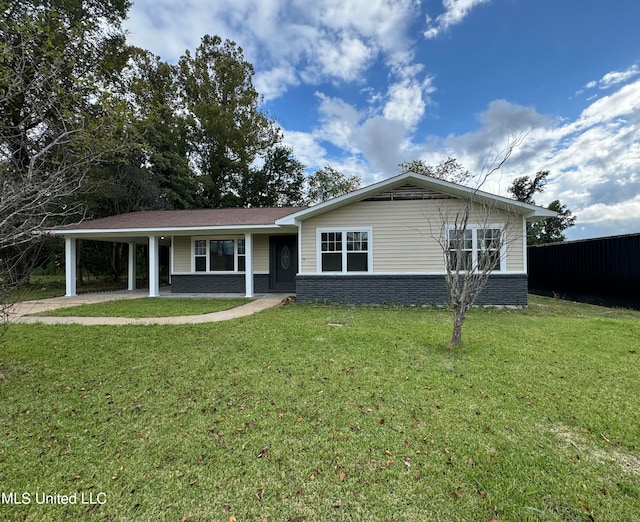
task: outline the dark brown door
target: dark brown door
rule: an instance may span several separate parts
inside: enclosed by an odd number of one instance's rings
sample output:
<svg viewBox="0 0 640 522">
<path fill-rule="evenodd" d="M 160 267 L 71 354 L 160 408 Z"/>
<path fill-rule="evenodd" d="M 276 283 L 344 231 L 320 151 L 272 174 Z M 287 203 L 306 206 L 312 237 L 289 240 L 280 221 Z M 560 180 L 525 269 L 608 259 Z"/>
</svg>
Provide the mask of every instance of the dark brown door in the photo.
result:
<svg viewBox="0 0 640 522">
<path fill-rule="evenodd" d="M 270 251 L 271 255 L 270 270 L 271 290 L 278 292 L 295 292 L 296 286 L 296 275 L 298 270 L 297 247 L 297 236 L 270 236 Z"/>
</svg>

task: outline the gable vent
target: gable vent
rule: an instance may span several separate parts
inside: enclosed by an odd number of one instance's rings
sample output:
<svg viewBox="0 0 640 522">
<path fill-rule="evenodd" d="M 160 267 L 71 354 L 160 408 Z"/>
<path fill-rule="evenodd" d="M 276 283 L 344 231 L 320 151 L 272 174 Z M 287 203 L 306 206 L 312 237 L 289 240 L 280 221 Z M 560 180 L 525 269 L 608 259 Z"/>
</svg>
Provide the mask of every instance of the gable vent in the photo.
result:
<svg viewBox="0 0 640 522">
<path fill-rule="evenodd" d="M 364 200 L 365 201 L 391 201 L 414 200 L 445 199 L 452 199 L 452 197 L 433 190 L 412 185 L 404 185 L 380 193 Z"/>
</svg>

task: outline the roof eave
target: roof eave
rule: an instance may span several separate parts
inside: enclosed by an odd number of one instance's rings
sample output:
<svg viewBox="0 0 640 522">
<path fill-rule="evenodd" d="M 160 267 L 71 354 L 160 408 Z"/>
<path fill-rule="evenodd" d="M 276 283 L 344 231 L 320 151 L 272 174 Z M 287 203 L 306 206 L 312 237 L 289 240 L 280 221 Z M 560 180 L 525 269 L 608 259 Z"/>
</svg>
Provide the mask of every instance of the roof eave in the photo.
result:
<svg viewBox="0 0 640 522">
<path fill-rule="evenodd" d="M 86 229 L 51 229 L 48 233 L 61 236 L 73 236 L 110 235 L 114 237 L 120 236 L 143 235 L 188 235 L 201 234 L 215 232 L 227 232 L 231 231 L 236 232 L 262 231 L 273 230 L 282 230 L 282 226 L 275 224 L 270 224 L 254 225 L 249 224 L 245 225 L 225 225 L 209 226 L 187 227 L 138 227 L 134 228 Z"/>
<path fill-rule="evenodd" d="M 496 205 L 505 209 L 516 210 L 524 215 L 528 222 L 551 217 L 556 217 L 556 213 L 547 209 L 500 196 L 435 178 L 413 173 L 404 173 L 379 182 L 308 208 L 276 220 L 276 224 L 283 225 L 298 225 L 300 221 L 351 203 L 365 199 L 380 192 L 403 185 L 408 181 L 416 182 L 421 185 L 436 187 L 445 193 L 462 198 L 474 197 L 480 200 L 489 201 Z"/>
</svg>

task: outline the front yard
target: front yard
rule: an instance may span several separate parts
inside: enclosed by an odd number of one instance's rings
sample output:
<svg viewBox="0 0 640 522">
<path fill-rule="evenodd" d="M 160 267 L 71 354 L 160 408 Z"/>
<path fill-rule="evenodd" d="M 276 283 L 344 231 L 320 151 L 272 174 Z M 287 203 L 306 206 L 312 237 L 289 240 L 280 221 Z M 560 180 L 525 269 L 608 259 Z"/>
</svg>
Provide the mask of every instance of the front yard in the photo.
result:
<svg viewBox="0 0 640 522">
<path fill-rule="evenodd" d="M 528 310 L 472 310 L 464 330 L 465 347 L 453 352 L 444 349 L 450 333 L 450 313 L 437 309 L 332 307 L 289 305 L 233 321 L 203 325 L 103 327 L 12 325 L 0 345 L 0 477 L 2 487 L 1 520 L 166 520 L 170 521 L 455 520 L 634 520 L 640 508 L 640 314 L 534 298 Z"/>
</svg>

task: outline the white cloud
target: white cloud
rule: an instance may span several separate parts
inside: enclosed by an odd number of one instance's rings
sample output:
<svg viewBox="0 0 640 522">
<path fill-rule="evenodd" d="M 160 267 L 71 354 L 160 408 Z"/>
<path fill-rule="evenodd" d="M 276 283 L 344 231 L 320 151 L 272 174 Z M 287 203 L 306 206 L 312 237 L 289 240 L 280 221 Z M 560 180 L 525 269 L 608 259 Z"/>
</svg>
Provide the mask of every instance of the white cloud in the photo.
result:
<svg viewBox="0 0 640 522">
<path fill-rule="evenodd" d="M 218 0 L 211 2 L 200 0 L 187 0 L 179 4 L 174 0 L 136 0 L 130 13 L 130 18 L 126 26 L 130 32 L 130 41 L 159 55 L 171 62 L 175 62 L 187 48 L 194 49 L 204 34 L 216 34 L 234 41 L 243 48 L 247 60 L 253 63 L 267 99 L 278 97 L 290 86 L 303 82 L 317 84 L 326 81 L 361 81 L 367 69 L 376 58 L 381 58 L 396 74 L 419 70 L 421 66 L 414 65 L 408 28 L 419 10 L 419 3 L 414 0 L 318 0 L 311 2 L 304 0 Z"/>
<path fill-rule="evenodd" d="M 640 74 L 640 68 L 635 64 L 622 71 L 612 71 L 604 75 L 601 79 L 588 82 L 585 86 L 586 89 L 598 88 L 604 90 L 626 82 L 631 79 Z"/>
<path fill-rule="evenodd" d="M 254 84 L 257 91 L 268 100 L 276 97 L 290 86 L 298 85 L 299 81 L 295 69 L 286 65 L 282 65 L 271 69 L 267 71 L 263 71 L 256 73 L 254 80 Z"/>
<path fill-rule="evenodd" d="M 285 130 L 284 135 L 283 144 L 292 148 L 295 152 L 296 158 L 306 166 L 314 170 L 323 166 L 328 162 L 326 149 L 319 144 L 317 139 L 312 134 L 304 132 L 292 131 Z"/>
<path fill-rule="evenodd" d="M 637 230 L 640 225 L 640 118 L 640 79 L 609 95 L 597 100 L 587 107 L 575 121 L 563 122 L 541 115 L 532 107 L 524 107 L 501 100 L 494 101 L 479 117 L 482 127 L 477 131 L 458 136 L 453 135 L 430 149 L 438 149 L 457 158 L 463 165 L 476 173 L 482 171 L 485 160 L 494 156 L 507 143 L 509 138 L 528 129 L 523 142 L 486 189 L 507 195 L 506 190 L 516 176 L 531 175 L 540 170 L 551 170 L 551 180 L 545 192 L 536 197 L 536 203 L 545 205 L 557 198 L 577 215 L 579 225 L 597 225 L 600 232 L 623 233 Z"/>
<path fill-rule="evenodd" d="M 423 117 L 425 110 L 430 100 L 428 96 L 436 90 L 432 85 L 432 78 L 428 77 L 420 83 L 417 79 L 406 79 L 398 83 L 390 85 L 388 91 L 388 100 L 385 105 L 383 111 L 384 116 L 390 120 L 396 120 L 402 122 L 406 127 L 411 128 L 418 124 Z"/>
<path fill-rule="evenodd" d="M 487 3 L 492 0 L 443 0 L 444 13 L 436 17 L 435 20 L 427 15 L 427 22 L 428 28 L 423 35 L 428 39 L 436 38 L 442 32 L 447 31 L 450 27 L 459 23 L 465 18 L 474 7 L 481 4 Z"/>
<path fill-rule="evenodd" d="M 317 53 L 317 63 L 319 71 L 319 76 L 327 75 L 341 80 L 350 81 L 354 81 L 361 77 L 363 71 L 366 67 L 371 58 L 375 56 L 375 49 L 369 47 L 358 38 L 349 37 L 345 37 L 337 41 L 332 41 L 328 39 L 323 40 L 319 43 Z"/>
</svg>

